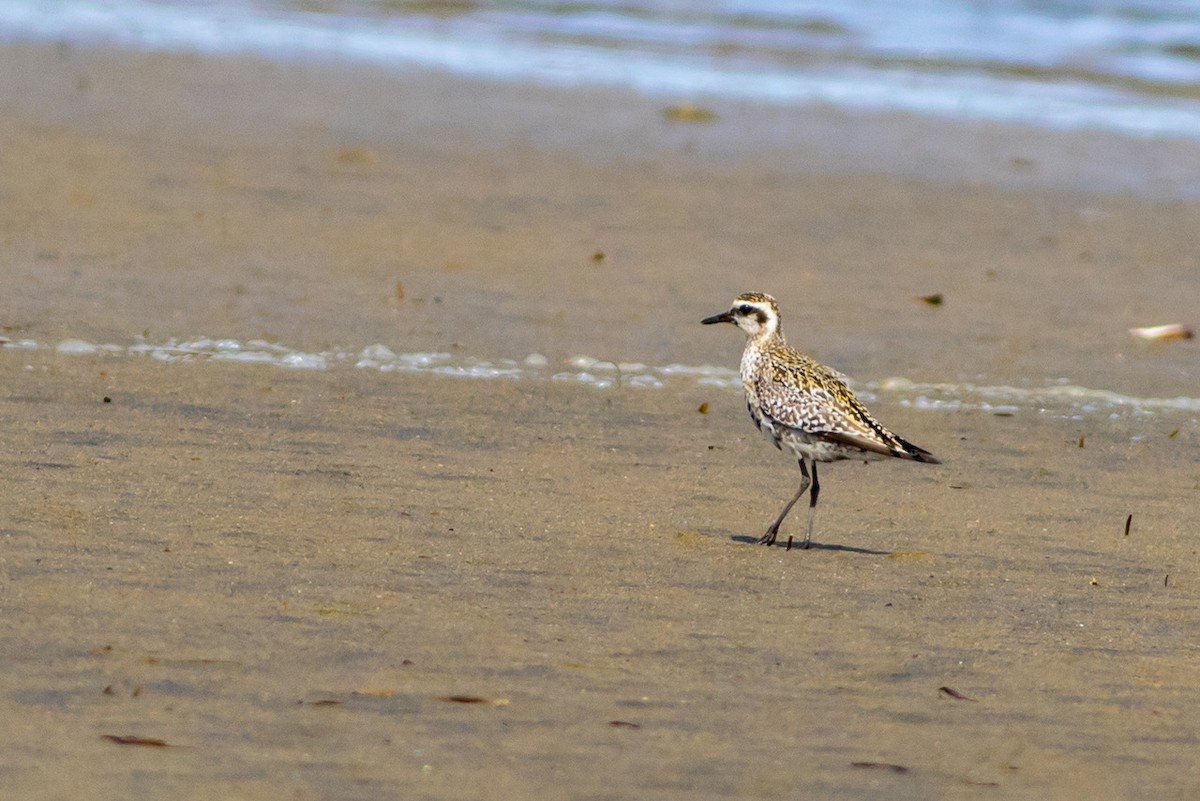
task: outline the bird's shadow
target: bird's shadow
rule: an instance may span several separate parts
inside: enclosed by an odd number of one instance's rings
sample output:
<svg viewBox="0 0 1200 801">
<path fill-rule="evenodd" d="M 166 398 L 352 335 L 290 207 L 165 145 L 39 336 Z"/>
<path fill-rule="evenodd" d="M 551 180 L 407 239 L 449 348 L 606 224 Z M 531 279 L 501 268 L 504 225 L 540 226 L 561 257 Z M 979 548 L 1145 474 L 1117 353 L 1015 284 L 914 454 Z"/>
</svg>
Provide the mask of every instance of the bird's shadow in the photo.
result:
<svg viewBox="0 0 1200 801">
<path fill-rule="evenodd" d="M 835 551 L 871 555 L 890 556 L 894 552 L 830 543 L 811 542 L 806 550 L 801 544 L 794 542 L 791 549 L 800 551 L 809 550 Z M 733 535 L 729 538 L 740 543 L 758 545 L 760 538 L 746 535 Z M 770 547 L 787 549 L 787 539 L 780 538 Z"/>
</svg>

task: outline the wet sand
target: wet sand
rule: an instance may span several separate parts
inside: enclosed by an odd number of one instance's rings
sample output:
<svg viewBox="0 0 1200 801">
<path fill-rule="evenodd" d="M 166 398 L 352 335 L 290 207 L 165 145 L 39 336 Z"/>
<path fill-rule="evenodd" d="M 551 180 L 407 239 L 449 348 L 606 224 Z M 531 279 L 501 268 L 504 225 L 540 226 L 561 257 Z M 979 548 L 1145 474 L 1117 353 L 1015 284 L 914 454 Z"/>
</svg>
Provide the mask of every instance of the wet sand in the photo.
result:
<svg viewBox="0 0 1200 801">
<path fill-rule="evenodd" d="M 651 99 L 472 85 L 436 76 L 15 45 L 0 54 L 11 83 L 0 98 L 3 337 L 43 342 L 38 350 L 1 349 L 3 492 L 0 785 L 21 798 L 1050 798 L 1192 798 L 1198 791 L 1197 425 L 1194 414 L 1083 416 L 914 411 L 884 394 L 871 405 L 885 423 L 947 460 L 944 466 L 842 463 L 826 470 L 813 550 L 750 545 L 795 487 L 796 471 L 750 428 L 737 393 L 689 384 L 604 390 L 544 380 L 454 380 L 337 368 L 322 371 L 55 353 L 52 344 L 67 337 L 120 342 L 206 335 L 272 339 L 303 349 L 368 345 L 520 358 L 529 353 L 734 366 L 741 343 L 735 332 L 696 324 L 746 288 L 778 294 L 793 341 L 856 377 L 1041 384 L 1055 377 L 1144 396 L 1195 395 L 1195 344 L 1146 347 L 1128 340 L 1127 326 L 1194 319 L 1196 205 L 1178 185 L 1057 181 L 1099 151 L 1118 174 L 1167 175 L 1189 147 L 973 130 L 936 165 L 897 153 L 893 171 L 854 160 L 868 135 L 835 113 L 804 125 L 779 113 L 723 107 L 713 126 L 668 125 Z M 925 123 L 890 119 L 879 141 L 925 142 Z M 841 124 L 857 132 L 822 151 L 819 134 Z M 169 746 L 120 745 L 104 735 L 150 737 Z M 937 290 L 947 302 L 934 309 L 911 298 Z"/>
</svg>

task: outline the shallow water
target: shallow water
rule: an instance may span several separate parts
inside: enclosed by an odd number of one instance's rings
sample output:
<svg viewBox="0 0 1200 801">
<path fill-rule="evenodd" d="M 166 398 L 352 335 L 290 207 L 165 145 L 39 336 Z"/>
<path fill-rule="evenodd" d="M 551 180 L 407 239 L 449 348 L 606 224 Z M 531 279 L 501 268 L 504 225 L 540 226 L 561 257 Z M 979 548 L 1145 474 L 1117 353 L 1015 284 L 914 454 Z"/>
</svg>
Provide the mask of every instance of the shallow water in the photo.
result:
<svg viewBox="0 0 1200 801">
<path fill-rule="evenodd" d="M 683 99 L 736 98 L 788 105 L 824 104 L 842 108 L 903 111 L 940 117 L 1014 122 L 1056 129 L 1101 129 L 1138 137 L 1200 137 L 1200 2 L 1121 0 L 1106 3 L 937 0 L 923 3 L 876 0 L 864 3 L 749 1 L 684 3 L 622 2 L 567 4 L 547 2 L 452 3 L 448 2 L 248 2 L 240 0 L 99 3 L 6 0 L 0 4 L 0 38 L 105 41 L 141 48 L 362 61 L 397 67 L 415 65 L 511 81 L 569 85 L 607 85 Z"/>
</svg>

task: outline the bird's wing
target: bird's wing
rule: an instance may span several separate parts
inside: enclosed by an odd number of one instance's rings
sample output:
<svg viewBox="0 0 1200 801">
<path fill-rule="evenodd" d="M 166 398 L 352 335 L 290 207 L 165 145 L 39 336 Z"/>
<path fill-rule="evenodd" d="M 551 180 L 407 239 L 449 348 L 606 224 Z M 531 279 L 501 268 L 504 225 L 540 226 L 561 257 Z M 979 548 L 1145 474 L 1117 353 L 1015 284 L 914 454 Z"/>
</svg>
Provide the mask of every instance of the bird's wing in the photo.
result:
<svg viewBox="0 0 1200 801">
<path fill-rule="evenodd" d="M 903 450 L 897 438 L 874 420 L 839 375 L 831 371 L 821 371 L 819 365 L 811 363 L 804 367 L 779 368 L 774 375 L 764 375 L 757 378 L 755 389 L 764 413 L 779 424 L 842 444 L 885 455 L 893 455 L 898 450 Z"/>
</svg>

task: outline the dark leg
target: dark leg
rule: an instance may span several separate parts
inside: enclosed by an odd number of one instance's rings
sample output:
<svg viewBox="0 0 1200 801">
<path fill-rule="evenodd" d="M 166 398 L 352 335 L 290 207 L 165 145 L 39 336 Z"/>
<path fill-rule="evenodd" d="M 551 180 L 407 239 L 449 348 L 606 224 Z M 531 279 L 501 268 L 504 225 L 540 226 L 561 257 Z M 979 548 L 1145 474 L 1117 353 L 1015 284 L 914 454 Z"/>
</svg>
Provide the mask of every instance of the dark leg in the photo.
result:
<svg viewBox="0 0 1200 801">
<path fill-rule="evenodd" d="M 802 481 L 798 490 L 795 495 L 787 504 L 779 515 L 760 539 L 758 543 L 770 546 L 776 541 L 779 527 L 792 508 L 810 486 L 810 477 L 804 459 L 800 458 L 799 463 L 802 475 Z M 815 475 L 815 462 L 814 464 L 814 477 Z"/>
<path fill-rule="evenodd" d="M 809 548 L 813 529 L 813 522 L 815 514 L 815 509 L 820 488 L 817 472 L 817 463 L 814 459 L 812 469 L 812 481 L 810 493 L 810 509 L 807 532 L 801 548 L 805 549 Z"/>
</svg>

